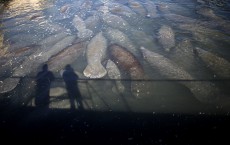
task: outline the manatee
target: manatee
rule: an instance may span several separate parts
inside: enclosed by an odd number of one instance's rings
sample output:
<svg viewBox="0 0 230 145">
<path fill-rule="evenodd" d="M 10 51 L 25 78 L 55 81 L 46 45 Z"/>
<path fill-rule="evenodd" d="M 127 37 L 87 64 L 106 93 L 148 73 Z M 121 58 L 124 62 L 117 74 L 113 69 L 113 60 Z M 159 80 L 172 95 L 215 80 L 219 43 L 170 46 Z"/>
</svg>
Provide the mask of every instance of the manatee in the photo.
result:
<svg viewBox="0 0 230 145">
<path fill-rule="evenodd" d="M 127 33 L 130 33 L 132 37 L 130 38 L 132 41 L 133 42 L 139 46 L 143 46 L 147 48 L 152 48 L 157 49 L 160 47 L 157 44 L 156 40 L 154 40 L 153 36 L 147 34 L 143 31 L 142 31 L 135 29 L 129 29 L 129 32 Z"/>
<path fill-rule="evenodd" d="M 38 45 L 42 45 L 40 46 L 45 49 L 49 49 L 52 45 L 56 44 L 56 43 L 64 38 L 69 34 L 65 32 L 59 32 L 61 33 L 54 34 L 50 36 L 49 36 L 46 38 L 45 38 L 39 42 L 38 41 Z"/>
<path fill-rule="evenodd" d="M 77 60 L 78 57 L 82 55 L 86 47 L 87 42 L 80 42 L 75 44 L 74 44 L 68 47 L 62 51 L 60 52 L 56 55 L 50 58 L 48 62 L 47 63 L 49 67 L 49 70 L 53 72 L 57 72 L 57 74 L 60 70 L 64 69 L 64 68 L 67 64 L 71 64 L 76 60 Z"/>
<path fill-rule="evenodd" d="M 96 35 L 96 36 L 92 38 L 87 47 L 87 61 L 88 65 L 86 67 L 83 72 L 86 77 L 93 78 L 101 78 L 105 76 L 107 72 L 106 70 L 101 63 L 101 61 L 105 58 L 107 46 L 107 42 L 106 38 L 102 35 L 102 32 L 101 32 Z"/>
<path fill-rule="evenodd" d="M 114 79 L 116 84 L 116 85 L 117 86 L 112 88 L 113 92 L 116 92 L 116 90 L 121 93 L 124 92 L 125 88 L 121 81 L 120 82 L 121 77 L 121 73 L 118 68 L 116 64 L 111 60 L 109 59 L 107 62 L 106 68 L 109 78 Z"/>
<path fill-rule="evenodd" d="M 147 11 L 146 10 L 143 6 L 142 4 L 137 1 L 133 0 L 128 0 L 128 4 L 131 9 L 138 14 L 142 16 L 146 16 L 147 15 Z"/>
<path fill-rule="evenodd" d="M 169 54 L 170 60 L 171 60 L 179 66 L 184 68 L 187 71 L 192 73 L 192 71 L 194 72 L 196 68 L 195 62 L 194 51 L 193 53 L 194 48 L 191 42 L 191 40 L 187 39 L 185 39 L 178 43 L 178 44 L 172 52 L 172 53 Z"/>
<path fill-rule="evenodd" d="M 76 36 L 68 36 L 66 37 L 60 41 L 58 42 L 48 50 L 44 51 L 43 51 L 41 55 L 43 55 L 39 58 L 42 58 L 44 62 L 48 60 L 51 56 L 55 55 L 64 49 L 68 46 L 70 46 L 76 38 Z"/>
<path fill-rule="evenodd" d="M 19 84 L 20 78 L 7 78 L 2 81 L 0 81 L 0 93 L 4 93 L 8 92 L 12 90 Z"/>
<path fill-rule="evenodd" d="M 37 28 L 43 29 L 41 31 L 41 35 L 44 35 L 44 33 L 54 33 L 63 32 L 67 30 L 58 24 L 51 22 L 47 20 L 46 21 L 42 21 L 44 22 L 39 23 L 39 27 Z M 37 29 L 36 34 L 38 31 Z"/>
<path fill-rule="evenodd" d="M 218 88 L 213 83 L 204 81 L 192 81 L 197 79 L 193 78 L 190 74 L 167 58 L 159 54 L 148 50 L 143 47 L 142 47 L 140 48 L 143 54 L 144 59 L 155 69 L 163 76 L 169 79 L 181 80 L 179 83 L 180 83 L 187 87 L 194 95 L 199 101 L 206 103 L 216 103 L 217 100 L 221 97 L 219 93 L 220 93 Z M 186 81 L 188 82 L 182 81 L 183 80 L 191 80 L 190 82 Z"/>
<path fill-rule="evenodd" d="M 82 19 L 86 19 L 89 14 L 91 13 L 92 9 L 93 2 L 88 0 L 85 0 L 81 5 L 79 8 L 79 12 L 78 10 L 75 14 L 82 18 Z"/>
<path fill-rule="evenodd" d="M 198 22 L 200 21 L 189 17 L 188 17 L 176 14 L 164 14 L 163 16 L 168 20 L 178 23 L 186 23 L 193 24 Z"/>
<path fill-rule="evenodd" d="M 184 6 L 180 5 L 180 3 L 163 2 L 159 2 L 157 5 L 158 10 L 162 13 L 165 14 L 180 14 L 187 15 L 191 15 L 191 10 L 190 10 Z"/>
<path fill-rule="evenodd" d="M 219 20 L 223 20 L 221 18 L 216 15 L 212 9 L 205 7 L 201 7 L 198 11 L 197 9 L 197 13 L 209 18 L 210 18 L 217 21 Z"/>
<path fill-rule="evenodd" d="M 42 35 L 38 34 L 34 35 L 36 34 L 17 34 L 19 35 L 15 35 L 9 39 L 10 44 L 8 50 L 6 51 L 11 52 L 16 51 L 21 48 L 23 48 L 29 46 L 35 45 L 43 38 Z"/>
<path fill-rule="evenodd" d="M 208 67 L 212 70 L 220 77 L 225 79 L 229 79 L 230 77 L 230 62 L 227 60 L 215 54 L 205 50 L 198 47 L 195 48 L 196 53 L 205 63 Z"/>
<path fill-rule="evenodd" d="M 190 23 L 192 24 L 179 24 L 178 27 L 183 30 L 190 31 L 195 35 L 200 34 L 201 34 L 208 38 L 211 36 L 211 38 L 216 40 L 223 41 L 229 44 L 230 44 L 229 40 L 230 38 L 228 34 L 215 29 L 209 28 L 203 25 L 199 24 L 194 24 Z"/>
<path fill-rule="evenodd" d="M 81 19 L 83 18 L 81 18 L 77 15 L 76 14 L 73 20 L 73 24 L 75 28 L 79 31 L 83 31 L 82 30 L 86 29 L 85 22 Z"/>
<path fill-rule="evenodd" d="M 100 17 L 96 14 L 94 15 L 89 17 L 85 20 L 85 24 L 87 29 L 92 30 L 96 35 L 96 31 L 97 33 L 99 29 L 100 29 L 101 25 Z"/>
<path fill-rule="evenodd" d="M 127 22 L 122 18 L 118 16 L 108 13 L 103 15 L 102 14 L 102 19 L 104 23 L 105 23 L 109 26 L 113 28 L 121 30 L 125 30 L 129 29 L 130 26 L 129 26 L 128 22 Z"/>
<path fill-rule="evenodd" d="M 62 40 L 54 45 L 53 47 L 48 50 L 41 52 L 41 50 L 39 49 L 34 53 L 30 55 L 31 56 L 25 58 L 21 65 L 20 65 L 16 68 L 15 69 L 10 78 L 6 78 L 5 81 L 4 79 L 0 85 L 0 93 L 3 93 L 8 92 L 12 90 L 16 87 L 20 80 L 20 78 L 28 75 L 31 74 L 35 76 L 36 71 L 38 67 L 47 61 L 51 56 L 55 55 L 59 52 L 66 48 L 68 46 L 74 41 L 75 37 L 76 36 L 68 36 Z"/>
<path fill-rule="evenodd" d="M 159 29 L 158 36 L 159 41 L 163 47 L 165 51 L 169 52 L 171 49 L 172 48 L 175 46 L 175 36 L 174 32 L 171 27 L 164 25 Z"/>
<path fill-rule="evenodd" d="M 131 79 L 131 91 L 133 95 L 137 98 L 139 98 L 146 97 L 146 96 L 148 93 L 145 82 L 141 81 L 142 80 L 146 77 L 143 69 L 140 63 L 136 57 L 131 53 L 121 46 L 117 45 L 118 44 L 114 44 L 110 46 L 109 45 L 110 54 L 113 61 L 117 64 L 119 68 L 125 71 L 130 75 Z"/>
<path fill-rule="evenodd" d="M 116 15 L 122 16 L 129 17 L 136 15 L 136 13 L 134 12 L 128 7 L 122 4 L 113 2 L 111 2 L 107 4 L 108 8 L 108 10 L 112 13 Z"/>
<path fill-rule="evenodd" d="M 84 38 L 82 39 L 87 38 L 88 38 L 92 36 L 93 34 L 94 33 L 90 30 L 86 28 L 86 24 L 85 23 L 82 19 L 83 18 L 81 18 L 77 15 L 76 14 L 73 20 L 73 24 L 74 26 L 78 31 L 78 33 L 77 34 L 79 38 Z"/>
<path fill-rule="evenodd" d="M 131 41 L 126 34 L 125 34 L 117 29 L 109 28 L 107 28 L 105 32 L 104 31 L 105 36 L 109 39 L 112 44 L 116 44 L 115 43 L 125 48 L 138 58 L 140 55 L 137 48 L 136 47 Z"/>
<path fill-rule="evenodd" d="M 156 5 L 153 1 L 147 0 L 145 0 L 145 1 L 144 5 L 147 10 L 147 15 L 146 16 L 150 18 L 156 18 L 158 16 L 157 11 Z"/>
<path fill-rule="evenodd" d="M 33 47 L 28 47 L 22 48 L 16 51 L 10 53 L 6 53 L 4 57 L 1 58 L 0 62 L 1 62 L 0 66 L 1 66 L 0 72 L 0 76 L 2 76 L 4 78 L 11 76 L 14 71 L 17 67 L 21 65 L 21 64 L 26 58 L 26 56 L 28 56 L 35 52 L 35 51 L 39 49 L 39 47 L 35 46 Z"/>
</svg>

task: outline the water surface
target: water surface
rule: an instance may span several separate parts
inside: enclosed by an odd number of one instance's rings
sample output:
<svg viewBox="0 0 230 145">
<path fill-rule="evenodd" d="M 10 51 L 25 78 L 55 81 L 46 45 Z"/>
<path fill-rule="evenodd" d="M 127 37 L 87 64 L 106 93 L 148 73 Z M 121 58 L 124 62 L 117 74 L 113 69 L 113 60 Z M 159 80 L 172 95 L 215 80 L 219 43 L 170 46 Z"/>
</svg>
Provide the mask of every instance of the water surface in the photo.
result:
<svg viewBox="0 0 230 145">
<path fill-rule="evenodd" d="M 0 49 L 0 77 L 1 88 L 0 100 L 3 107 L 21 106 L 34 106 L 34 98 L 36 94 L 35 77 L 44 64 L 48 64 L 56 79 L 51 83 L 49 108 L 70 108 L 69 98 L 61 74 L 66 65 L 70 64 L 79 77 L 78 84 L 85 110 L 110 111 L 154 112 L 201 113 L 228 113 L 230 109 L 229 87 L 230 71 L 230 63 L 229 34 L 230 30 L 229 19 L 229 1 L 203 1 L 187 0 L 182 2 L 178 0 L 133 0 L 129 1 L 113 0 L 65 0 L 13 0 L 1 6 Z M 89 78 L 83 73 L 91 58 L 99 61 L 106 70 L 107 61 L 111 60 L 116 64 L 112 68 L 118 67 L 120 73 L 119 77 L 111 78 L 107 67 L 106 74 L 99 78 Z M 110 47 L 113 44 L 121 46 L 125 54 L 129 53 L 132 57 L 125 60 L 118 59 L 123 53 L 114 56 Z M 102 51 L 96 51 L 98 46 L 103 46 L 102 42 L 98 41 L 93 45 L 89 45 L 99 32 L 107 40 L 105 53 L 101 54 Z M 146 50 L 152 52 L 157 55 L 153 59 L 151 54 L 149 60 L 143 53 L 142 47 Z M 87 46 L 91 46 L 91 54 L 95 54 L 95 56 L 90 55 Z M 97 73 L 98 63 L 93 64 Z M 133 57 L 136 63 L 130 62 Z M 9 82 L 9 78 L 14 79 Z M 71 46 L 78 49 L 74 50 Z M 99 58 L 98 54 L 103 57 Z"/>
</svg>

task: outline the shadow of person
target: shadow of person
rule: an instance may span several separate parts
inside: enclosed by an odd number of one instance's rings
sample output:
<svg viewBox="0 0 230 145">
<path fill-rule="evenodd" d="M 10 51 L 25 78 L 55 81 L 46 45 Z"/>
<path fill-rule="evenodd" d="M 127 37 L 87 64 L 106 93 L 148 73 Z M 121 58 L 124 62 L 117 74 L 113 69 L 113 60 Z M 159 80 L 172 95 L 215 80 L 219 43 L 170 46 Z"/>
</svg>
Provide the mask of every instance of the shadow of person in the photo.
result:
<svg viewBox="0 0 230 145">
<path fill-rule="evenodd" d="M 70 65 L 66 65 L 65 69 L 62 75 L 63 79 L 64 79 L 66 86 L 66 87 L 70 101 L 70 106 L 71 110 L 75 110 L 76 108 L 75 104 L 75 100 L 76 100 L 78 107 L 79 110 L 83 110 L 83 107 L 81 94 L 78 87 L 77 81 L 79 77 L 78 76 L 74 71 L 72 67 Z"/>
<path fill-rule="evenodd" d="M 36 90 L 35 105 L 38 107 L 42 107 L 49 108 L 50 97 L 49 94 L 51 82 L 54 80 L 54 76 L 52 72 L 50 71 L 48 71 L 48 65 L 46 64 L 44 64 L 42 68 L 42 71 L 39 72 L 36 77 Z"/>
</svg>

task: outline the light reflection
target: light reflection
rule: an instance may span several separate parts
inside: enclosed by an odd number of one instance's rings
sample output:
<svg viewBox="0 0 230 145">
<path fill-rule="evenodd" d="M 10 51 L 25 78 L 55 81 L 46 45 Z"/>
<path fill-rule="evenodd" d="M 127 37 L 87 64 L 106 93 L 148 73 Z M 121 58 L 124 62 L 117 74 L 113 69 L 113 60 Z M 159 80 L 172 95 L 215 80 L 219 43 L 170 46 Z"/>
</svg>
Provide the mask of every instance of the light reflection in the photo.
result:
<svg viewBox="0 0 230 145">
<path fill-rule="evenodd" d="M 8 8 L 7 13 L 9 16 L 10 17 L 14 17 L 18 15 L 26 14 L 26 13 L 38 10 L 41 10 L 47 8 L 47 7 L 52 5 L 48 4 L 46 4 L 51 2 L 54 0 L 14 0 L 10 2 L 9 3 L 7 7 Z"/>
</svg>

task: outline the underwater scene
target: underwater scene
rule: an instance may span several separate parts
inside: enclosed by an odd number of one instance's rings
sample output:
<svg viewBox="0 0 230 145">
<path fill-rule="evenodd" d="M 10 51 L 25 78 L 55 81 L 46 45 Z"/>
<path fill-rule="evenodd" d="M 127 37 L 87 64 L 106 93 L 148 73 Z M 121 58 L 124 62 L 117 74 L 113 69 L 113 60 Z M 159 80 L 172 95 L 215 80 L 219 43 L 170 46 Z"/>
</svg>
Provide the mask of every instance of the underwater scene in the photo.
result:
<svg viewBox="0 0 230 145">
<path fill-rule="evenodd" d="M 124 0 L 12 0 L 0 5 L 0 108 L 5 109 L 23 107 L 45 106 L 52 109 L 68 109 L 94 111 L 154 113 L 216 114 L 229 115 L 230 109 L 230 10 L 230 2 L 225 0 Z"/>
</svg>

